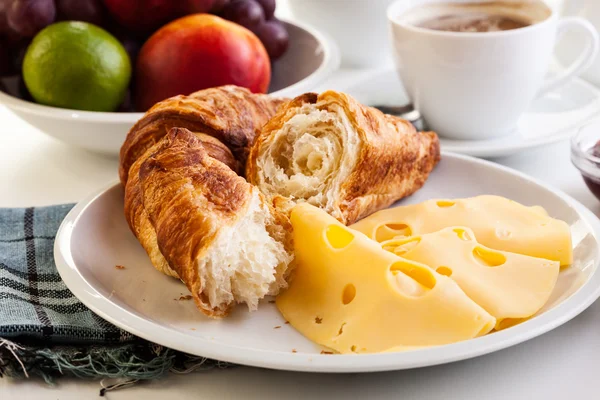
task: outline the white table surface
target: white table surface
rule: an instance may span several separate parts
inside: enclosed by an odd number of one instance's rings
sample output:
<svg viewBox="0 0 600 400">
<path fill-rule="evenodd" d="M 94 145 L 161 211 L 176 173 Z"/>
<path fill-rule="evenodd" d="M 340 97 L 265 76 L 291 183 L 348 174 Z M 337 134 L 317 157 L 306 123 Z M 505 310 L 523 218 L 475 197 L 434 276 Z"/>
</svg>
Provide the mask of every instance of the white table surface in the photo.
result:
<svg viewBox="0 0 600 400">
<path fill-rule="evenodd" d="M 564 399 L 600 399 L 600 302 L 597 302 L 579 316 L 561 327 L 540 337 L 503 351 L 469 360 L 441 366 L 394 372 L 347 375 L 295 373 L 242 367 L 228 370 L 216 370 L 185 375 L 172 375 L 160 380 L 109 393 L 105 398 L 118 400 L 211 399 L 269 399 L 279 397 L 287 399 L 325 398 L 330 399 L 443 399 L 447 400 Z M 16 207 L 46 205 L 77 201 L 106 184 L 117 179 L 117 160 L 99 156 L 64 145 L 50 138 L 23 122 L 0 105 L 0 207 Z M 493 161 L 519 170 L 548 183 L 572 196 L 600 216 L 600 202 L 590 194 L 577 171 L 570 163 L 568 142 L 562 142 Z M 0 378 L 0 399 L 66 400 L 96 398 L 100 387 L 98 382 L 62 379 L 56 387 L 49 387 L 41 380 L 16 381 Z M 362 75 L 361 71 L 340 71 L 324 87 L 338 89 Z"/>
</svg>

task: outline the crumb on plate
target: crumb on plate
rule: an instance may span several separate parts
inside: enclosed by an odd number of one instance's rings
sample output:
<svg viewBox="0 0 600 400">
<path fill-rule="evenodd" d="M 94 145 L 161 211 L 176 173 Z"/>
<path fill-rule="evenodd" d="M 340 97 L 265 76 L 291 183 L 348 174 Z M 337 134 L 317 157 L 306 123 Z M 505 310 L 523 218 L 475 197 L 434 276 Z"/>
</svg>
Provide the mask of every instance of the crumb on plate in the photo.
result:
<svg viewBox="0 0 600 400">
<path fill-rule="evenodd" d="M 334 353 L 330 351 L 328 351 L 322 350 L 320 353 L 320 354 L 331 355 Z"/>
<path fill-rule="evenodd" d="M 119 270 L 122 270 L 126 268 L 125 266 L 121 265 L 115 265 L 115 268 Z"/>
<path fill-rule="evenodd" d="M 276 326 L 272 329 L 279 329 L 282 327 L 280 326 Z"/>
</svg>

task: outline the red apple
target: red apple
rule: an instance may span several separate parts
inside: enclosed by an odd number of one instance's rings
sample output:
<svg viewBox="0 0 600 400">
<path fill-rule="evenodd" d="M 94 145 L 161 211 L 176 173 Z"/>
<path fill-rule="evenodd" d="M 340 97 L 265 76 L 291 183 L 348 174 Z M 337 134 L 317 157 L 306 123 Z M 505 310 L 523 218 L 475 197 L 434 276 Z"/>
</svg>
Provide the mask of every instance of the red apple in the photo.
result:
<svg viewBox="0 0 600 400">
<path fill-rule="evenodd" d="M 149 33 L 180 15 L 179 5 L 179 0 L 103 0 L 112 16 L 121 24 L 128 29 L 138 33 Z"/>
<path fill-rule="evenodd" d="M 244 87 L 256 93 L 265 93 L 268 88 L 271 76 L 269 57 L 262 43 L 252 32 L 237 24 L 209 14 L 194 14 L 171 22 L 152 35 L 143 46 L 138 56 L 136 67 L 135 97 L 136 107 L 139 111 L 145 111 L 155 103 L 178 94 L 188 94 L 201 89 L 223 85 L 232 84 Z"/>
</svg>

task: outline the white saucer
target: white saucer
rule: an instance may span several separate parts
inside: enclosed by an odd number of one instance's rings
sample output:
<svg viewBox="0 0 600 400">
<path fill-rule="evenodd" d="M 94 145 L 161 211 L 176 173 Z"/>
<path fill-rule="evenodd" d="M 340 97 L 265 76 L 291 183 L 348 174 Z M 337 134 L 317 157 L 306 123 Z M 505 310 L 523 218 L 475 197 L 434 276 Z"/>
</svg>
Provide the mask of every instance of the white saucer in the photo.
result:
<svg viewBox="0 0 600 400">
<path fill-rule="evenodd" d="M 123 215 L 123 193 L 120 185 L 116 184 L 101 191 L 80 203 L 67 215 L 56 237 L 54 252 L 57 268 L 69 289 L 87 306 L 103 318 L 140 337 L 188 353 L 251 366 L 298 371 L 331 372 L 364 372 L 405 369 L 445 363 L 475 357 L 509 347 L 540 335 L 563 324 L 587 308 L 600 295 L 599 250 L 600 221 L 590 211 L 568 196 L 520 173 L 490 162 L 444 152 L 442 160 L 423 188 L 402 203 L 413 203 L 432 198 L 455 198 L 486 194 L 502 195 L 527 205 L 540 204 L 553 216 L 566 221 L 571 227 L 574 249 L 574 264 L 560 272 L 556 288 L 546 306 L 533 318 L 516 326 L 482 337 L 449 345 L 396 353 L 353 355 L 321 355 L 321 348 L 305 338 L 284 321 L 273 303 L 262 302 L 258 311 L 251 313 L 239 306 L 229 317 L 220 321 L 207 319 L 197 310 L 192 302 L 178 299 L 188 291 L 182 283 L 158 272 L 151 265 L 145 252 L 131 233 Z M 123 265 L 126 269 L 116 269 L 115 265 Z"/>
<path fill-rule="evenodd" d="M 578 128 L 600 114 L 600 89 L 578 78 L 574 78 L 571 82 L 535 100 L 519 121 L 517 133 L 508 137 L 483 140 L 459 140 L 447 139 L 443 137 L 443 132 L 439 132 L 442 150 L 481 157 L 498 157 L 510 155 L 520 151 L 556 142 L 568 138 L 576 132 Z M 363 79 L 343 89 L 364 104 L 371 105 L 402 105 L 409 102 L 408 98 L 395 70 L 384 69 L 368 75 Z"/>
</svg>

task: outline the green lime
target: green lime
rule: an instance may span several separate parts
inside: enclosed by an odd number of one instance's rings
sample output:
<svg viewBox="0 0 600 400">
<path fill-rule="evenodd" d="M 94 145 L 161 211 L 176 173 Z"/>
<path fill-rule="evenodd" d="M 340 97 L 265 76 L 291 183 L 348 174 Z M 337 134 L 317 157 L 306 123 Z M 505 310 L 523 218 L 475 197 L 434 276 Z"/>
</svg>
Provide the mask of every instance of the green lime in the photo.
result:
<svg viewBox="0 0 600 400">
<path fill-rule="evenodd" d="M 23 78 L 28 89 L 37 103 L 58 107 L 94 111 L 115 111 L 123 100 L 131 77 L 131 66 L 128 54 L 116 38 L 106 31 L 90 23 L 66 21 L 50 25 L 37 34 L 28 48 L 23 63 Z"/>
</svg>

